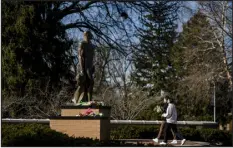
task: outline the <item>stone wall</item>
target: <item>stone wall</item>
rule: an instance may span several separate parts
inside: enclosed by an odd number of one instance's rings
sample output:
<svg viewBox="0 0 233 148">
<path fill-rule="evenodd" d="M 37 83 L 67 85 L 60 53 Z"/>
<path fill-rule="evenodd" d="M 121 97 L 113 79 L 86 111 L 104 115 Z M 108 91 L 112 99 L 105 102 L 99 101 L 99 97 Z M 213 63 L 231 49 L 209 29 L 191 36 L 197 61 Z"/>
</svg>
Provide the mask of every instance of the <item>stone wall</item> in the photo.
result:
<svg viewBox="0 0 233 148">
<path fill-rule="evenodd" d="M 78 137 L 87 137 L 95 139 L 105 140 L 109 140 L 110 138 L 110 107 L 91 107 L 91 108 L 94 112 L 103 113 L 102 117 L 98 116 L 94 117 L 90 116 L 75 116 L 81 113 L 86 112 L 84 111 L 90 107 L 82 106 L 66 106 L 61 109 L 61 116 L 51 117 L 50 118 L 50 128 L 55 130 L 69 135 L 69 136 Z"/>
</svg>

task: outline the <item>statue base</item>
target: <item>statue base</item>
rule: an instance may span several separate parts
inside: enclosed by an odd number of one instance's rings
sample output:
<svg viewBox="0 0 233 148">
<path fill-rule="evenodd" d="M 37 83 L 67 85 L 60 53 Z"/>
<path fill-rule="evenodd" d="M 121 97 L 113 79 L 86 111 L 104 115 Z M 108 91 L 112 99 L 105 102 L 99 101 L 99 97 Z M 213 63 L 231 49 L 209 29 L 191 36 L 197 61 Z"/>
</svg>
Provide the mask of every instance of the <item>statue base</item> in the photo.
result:
<svg viewBox="0 0 233 148">
<path fill-rule="evenodd" d="M 67 106 L 62 106 L 61 111 L 61 116 L 54 117 L 50 117 L 50 128 L 59 132 L 61 132 L 67 134 L 72 137 L 85 137 L 102 140 L 109 140 L 110 138 L 110 113 L 111 107 L 107 106 L 84 106 L 68 105 L 70 106 L 65 105 Z M 96 114 L 86 114 L 87 112 L 91 110 L 91 112 Z"/>
</svg>

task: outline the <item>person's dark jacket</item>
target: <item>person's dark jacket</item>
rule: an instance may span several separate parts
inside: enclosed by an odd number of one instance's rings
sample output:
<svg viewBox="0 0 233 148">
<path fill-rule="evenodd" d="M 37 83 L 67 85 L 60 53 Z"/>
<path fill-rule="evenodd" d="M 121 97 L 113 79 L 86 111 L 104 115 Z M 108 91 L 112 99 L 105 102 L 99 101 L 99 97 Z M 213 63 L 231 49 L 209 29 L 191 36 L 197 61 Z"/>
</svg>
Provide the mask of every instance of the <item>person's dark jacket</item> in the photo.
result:
<svg viewBox="0 0 233 148">
<path fill-rule="evenodd" d="M 166 113 L 168 105 L 168 103 L 164 103 L 162 110 L 162 113 Z M 166 121 L 166 118 L 162 117 L 161 119 L 165 121 Z"/>
<path fill-rule="evenodd" d="M 164 103 L 163 109 L 162 112 L 165 113 L 166 113 L 168 105 L 168 103 Z"/>
</svg>

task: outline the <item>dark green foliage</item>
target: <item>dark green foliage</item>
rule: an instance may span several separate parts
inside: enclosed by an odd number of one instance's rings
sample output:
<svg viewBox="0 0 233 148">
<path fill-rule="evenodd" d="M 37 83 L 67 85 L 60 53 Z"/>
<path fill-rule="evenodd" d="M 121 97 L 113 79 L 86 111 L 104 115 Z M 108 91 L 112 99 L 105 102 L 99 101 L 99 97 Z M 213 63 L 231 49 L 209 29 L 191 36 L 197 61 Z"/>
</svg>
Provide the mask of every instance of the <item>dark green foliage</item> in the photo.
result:
<svg viewBox="0 0 233 148">
<path fill-rule="evenodd" d="M 158 103 L 152 104 L 147 108 L 142 111 L 136 118 L 136 120 L 161 120 L 165 119 L 161 117 L 162 112 L 157 112 L 157 109 L 155 109 L 159 106 L 158 105 L 161 107 L 164 105 L 161 103 L 156 102 Z"/>
<path fill-rule="evenodd" d="M 60 21 L 55 19 L 52 15 L 53 6 L 55 2 L 14 2 L 2 1 L 2 15 L 3 21 L 2 28 L 2 67 L 3 75 L 2 84 L 4 92 L 6 93 L 10 92 L 11 94 L 24 95 L 26 90 L 31 90 L 35 85 L 44 88 L 49 82 L 51 88 L 53 86 L 58 87 L 61 83 L 61 78 L 73 79 L 72 75 L 70 71 L 70 66 L 73 59 L 68 54 L 72 42 L 67 38 L 65 30 Z"/>
<path fill-rule="evenodd" d="M 186 128 L 179 128 L 179 132 L 188 140 L 195 141 L 203 141 L 208 142 L 213 145 L 219 142 L 220 142 L 225 146 L 230 146 L 231 144 L 231 133 L 226 131 L 222 131 L 217 129 L 203 128 L 204 129 Z M 128 125 L 122 126 L 124 125 L 116 127 L 115 128 L 111 130 L 111 138 L 114 139 L 151 139 L 156 137 L 159 131 L 159 126 L 148 126 L 134 125 L 126 126 Z M 172 136 L 170 132 L 169 137 L 169 139 L 172 139 Z"/>
<path fill-rule="evenodd" d="M 68 145 L 74 142 L 74 138 L 70 138 L 66 135 L 55 131 L 50 129 L 48 125 L 30 124 L 8 124 L 10 125 L 3 124 L 2 127 L 2 146 L 60 146 Z"/>
<path fill-rule="evenodd" d="M 160 2 L 155 2 L 151 5 L 151 9 L 154 11 L 149 14 L 145 15 L 145 19 L 143 23 L 144 27 L 140 29 L 139 35 L 140 43 L 140 47 L 136 48 L 134 53 L 133 58 L 135 69 L 132 75 L 132 78 L 137 85 L 149 91 L 151 96 L 158 92 L 162 89 L 168 91 L 171 85 L 173 75 L 173 71 L 171 65 L 170 56 L 170 52 L 172 45 L 173 47 L 173 42 L 176 36 L 175 30 L 176 28 L 175 20 L 177 19 L 177 11 L 178 7 L 177 2 L 164 2 L 158 1 Z"/>
<path fill-rule="evenodd" d="M 28 118 L 28 114 L 33 117 L 38 117 L 46 116 L 52 112 L 47 112 L 49 109 L 54 111 L 51 106 L 55 105 L 57 110 L 60 103 L 64 103 L 69 96 L 68 92 L 74 88 L 73 81 L 74 75 L 70 68 L 74 57 L 70 55 L 72 41 L 67 37 L 66 32 L 60 20 L 56 18 L 59 15 L 54 15 L 53 12 L 55 8 L 54 5 L 58 2 L 51 2 L 7 1 L 2 1 L 2 19 L 4 20 L 2 24 L 2 60 L 1 58 L 2 65 L 2 98 L 4 106 L 9 108 L 5 108 L 3 116 L 16 118 L 21 117 Z M 61 92 L 63 88 L 68 88 L 65 93 Z"/>
<path fill-rule="evenodd" d="M 8 146 L 12 147 L 21 146 L 29 146 L 33 147 L 34 146 L 41 147 L 70 146 L 101 146 L 145 146 L 142 144 L 134 144 L 126 143 L 118 141 L 110 140 L 112 141 L 99 141 L 98 139 L 94 139 L 81 137 L 78 138 L 70 137 L 67 135 L 50 129 L 49 125 L 33 124 L 8 124 L 4 123 L 3 125 L 2 123 L 2 146 Z"/>
<path fill-rule="evenodd" d="M 117 141 L 115 140 L 120 139 L 151 139 L 157 136 L 159 130 L 159 126 L 143 126 L 139 125 L 121 126 L 113 127 L 111 131 L 111 139 L 113 140 L 107 141 L 100 141 L 96 139 L 85 138 L 79 137 L 81 138 L 75 138 L 67 136 L 66 134 L 60 133 L 50 129 L 49 125 L 36 124 L 32 123 L 24 124 L 10 124 L 2 123 L 2 146 L 144 146 L 139 144 L 127 144 L 123 142 Z M 180 128 L 179 130 L 182 135 L 188 140 L 195 141 L 205 141 L 210 143 L 214 145 L 220 141 L 224 146 L 231 146 L 231 134 L 228 132 L 215 129 L 211 129 L 205 128 L 201 129 L 187 128 Z M 172 139 L 172 135 L 170 134 L 168 139 Z"/>
<path fill-rule="evenodd" d="M 198 130 L 187 128 L 184 128 L 180 129 L 181 133 L 188 139 L 198 141 L 204 141 L 208 142 L 213 145 L 215 145 L 217 143 L 221 142 L 223 146 L 230 146 L 231 144 L 231 138 L 232 134 L 230 132 L 218 130 L 219 129 L 198 129 Z"/>
<path fill-rule="evenodd" d="M 123 126 L 118 126 L 111 129 L 111 139 L 147 139 L 151 138 L 150 139 L 157 136 L 158 131 L 159 127 L 157 126 L 145 126 L 133 125 L 127 126 L 129 125 L 121 125 Z M 142 134 L 145 133 L 147 134 Z"/>
<path fill-rule="evenodd" d="M 160 125 L 153 126 L 151 125 L 118 125 L 118 126 L 111 129 L 111 139 L 151 139 L 156 137 L 159 131 Z M 172 136 L 173 135 L 169 134 L 169 138 L 172 138 Z"/>
</svg>

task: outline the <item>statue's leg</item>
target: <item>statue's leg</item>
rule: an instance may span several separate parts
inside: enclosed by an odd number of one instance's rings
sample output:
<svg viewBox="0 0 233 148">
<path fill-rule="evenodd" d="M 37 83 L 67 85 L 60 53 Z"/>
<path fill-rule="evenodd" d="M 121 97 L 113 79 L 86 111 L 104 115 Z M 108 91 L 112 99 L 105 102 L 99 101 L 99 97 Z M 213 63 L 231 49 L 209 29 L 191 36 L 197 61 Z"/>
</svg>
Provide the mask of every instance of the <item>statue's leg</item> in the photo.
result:
<svg viewBox="0 0 233 148">
<path fill-rule="evenodd" d="M 80 81 L 79 85 L 79 89 L 77 93 L 78 94 L 76 98 L 77 98 L 78 102 L 76 103 L 80 103 L 82 101 L 83 102 L 87 102 L 87 98 L 86 95 L 87 97 L 86 93 L 87 95 L 86 91 L 87 93 L 86 86 L 86 73 L 84 73 L 84 76 L 80 77 L 79 83 Z"/>
<path fill-rule="evenodd" d="M 87 91 L 87 78 L 85 82 L 83 85 L 82 98 L 83 103 L 84 102 L 88 102 Z"/>
<path fill-rule="evenodd" d="M 82 89 L 80 97 L 80 102 L 82 99 L 82 102 L 87 102 L 88 101 L 87 92 L 87 88 L 88 78 L 86 72 L 85 74 L 85 79 L 82 84 Z"/>
<path fill-rule="evenodd" d="M 93 91 L 94 81 L 93 79 L 89 79 L 88 92 L 88 101 L 92 101 L 92 95 Z"/>
<path fill-rule="evenodd" d="M 82 102 L 80 101 L 86 102 L 83 100 L 84 98 L 85 93 L 84 95 L 85 91 L 84 93 L 84 86 L 82 86 L 84 85 L 80 86 L 78 93 L 79 94 L 77 98 L 78 100 L 77 104 L 78 103 Z"/>
<path fill-rule="evenodd" d="M 83 98 L 83 92 L 84 94 L 83 89 L 83 88 L 79 86 L 78 86 L 77 90 L 75 92 L 74 96 L 74 100 L 75 102 L 73 103 L 80 103 L 80 102 Z"/>
<path fill-rule="evenodd" d="M 80 95 L 79 90 L 80 92 L 80 88 L 79 85 L 74 94 L 74 100 L 71 100 L 76 104 L 78 99 Z"/>
</svg>

